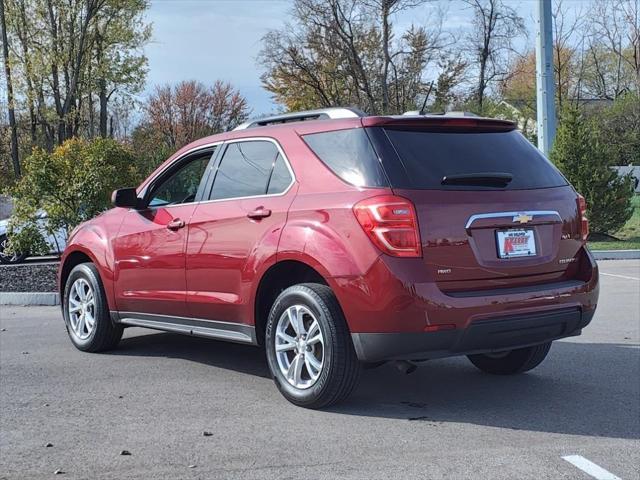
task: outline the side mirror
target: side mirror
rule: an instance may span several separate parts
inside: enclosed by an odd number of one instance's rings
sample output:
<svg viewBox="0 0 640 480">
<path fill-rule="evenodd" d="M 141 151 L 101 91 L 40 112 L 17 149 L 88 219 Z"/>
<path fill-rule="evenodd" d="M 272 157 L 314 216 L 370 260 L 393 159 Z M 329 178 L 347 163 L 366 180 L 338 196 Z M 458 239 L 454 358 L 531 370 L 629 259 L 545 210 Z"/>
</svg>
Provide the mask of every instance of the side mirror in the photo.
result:
<svg viewBox="0 0 640 480">
<path fill-rule="evenodd" d="M 128 208 L 138 208 L 139 204 L 139 200 L 137 196 L 136 188 L 123 188 L 115 190 L 112 194 L 112 202 L 115 207 Z"/>
</svg>

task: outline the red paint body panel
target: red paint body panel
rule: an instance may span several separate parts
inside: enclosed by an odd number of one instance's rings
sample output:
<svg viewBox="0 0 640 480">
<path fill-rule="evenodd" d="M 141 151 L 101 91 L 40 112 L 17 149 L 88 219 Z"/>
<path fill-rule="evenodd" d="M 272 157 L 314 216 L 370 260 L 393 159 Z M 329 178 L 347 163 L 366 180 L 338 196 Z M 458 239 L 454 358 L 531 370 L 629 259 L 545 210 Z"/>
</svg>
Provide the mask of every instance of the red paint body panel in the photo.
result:
<svg viewBox="0 0 640 480">
<path fill-rule="evenodd" d="M 181 220 L 188 223 L 195 209 L 195 204 L 185 204 L 140 211 L 130 210 L 126 212 L 120 229 L 113 243 L 114 255 L 116 259 L 115 278 L 115 303 L 118 311 L 122 311 L 183 316 L 186 309 L 186 273 L 185 248 L 188 229 L 184 227 L 174 231 L 166 227 L 174 220 Z"/>
<path fill-rule="evenodd" d="M 252 323 L 256 285 L 264 272 L 275 263 L 279 239 L 287 219 L 287 212 L 297 190 L 296 184 L 285 195 L 225 201 L 203 202 L 197 208 L 188 226 L 189 234 L 187 249 L 187 299 L 189 316 L 200 318 L 239 323 Z M 261 219 L 249 219 L 246 214 L 259 208 L 270 209 L 271 215 Z"/>
<path fill-rule="evenodd" d="M 255 296 L 264 273 L 277 262 L 294 260 L 314 268 L 335 292 L 352 333 L 389 332 L 424 332 L 427 327 L 446 324 L 461 329 L 478 320 L 565 307 L 579 307 L 584 311 L 595 309 L 598 295 L 598 269 L 580 238 L 576 194 L 570 186 L 535 190 L 487 191 L 393 190 L 389 188 L 359 188 L 343 182 L 315 156 L 300 136 L 309 133 L 402 122 L 389 116 L 304 122 L 230 132 L 206 138 L 184 147 L 154 172 L 137 190 L 141 193 L 151 180 L 189 151 L 216 142 L 247 137 L 267 137 L 277 140 L 295 173 L 295 184 L 283 195 L 186 204 L 140 211 L 116 208 L 82 225 L 71 238 L 61 261 L 62 266 L 73 252 L 85 252 L 98 266 L 112 310 L 190 317 L 251 325 L 255 324 Z M 367 197 L 396 194 L 412 201 L 416 209 L 422 247 L 422 258 L 395 258 L 380 252 L 360 226 L 352 210 L 354 205 Z M 496 256 L 495 229 L 513 227 L 512 219 L 480 218 L 467 226 L 471 215 L 496 212 L 557 211 L 560 218 L 538 215 L 525 227 L 535 230 L 538 256 L 505 260 Z M 259 207 L 270 209 L 271 215 L 258 221 L 247 218 L 247 213 Z M 174 232 L 166 227 L 176 217 L 185 221 L 185 227 Z"/>
</svg>

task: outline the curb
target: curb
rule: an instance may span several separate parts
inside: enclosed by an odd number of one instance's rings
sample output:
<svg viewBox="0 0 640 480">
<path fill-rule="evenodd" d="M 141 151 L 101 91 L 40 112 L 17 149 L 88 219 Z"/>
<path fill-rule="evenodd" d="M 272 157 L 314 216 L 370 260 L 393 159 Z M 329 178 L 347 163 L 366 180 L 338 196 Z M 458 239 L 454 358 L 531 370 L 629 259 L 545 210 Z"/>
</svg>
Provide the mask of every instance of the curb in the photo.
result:
<svg viewBox="0 0 640 480">
<path fill-rule="evenodd" d="M 597 251 L 590 250 L 596 260 L 621 260 L 636 259 L 640 259 L 640 250 L 595 250 Z"/>
<path fill-rule="evenodd" d="M 32 306 L 40 305 L 53 306 L 60 305 L 59 294 L 55 292 L 0 292 L 0 305 L 9 305 Z"/>
</svg>

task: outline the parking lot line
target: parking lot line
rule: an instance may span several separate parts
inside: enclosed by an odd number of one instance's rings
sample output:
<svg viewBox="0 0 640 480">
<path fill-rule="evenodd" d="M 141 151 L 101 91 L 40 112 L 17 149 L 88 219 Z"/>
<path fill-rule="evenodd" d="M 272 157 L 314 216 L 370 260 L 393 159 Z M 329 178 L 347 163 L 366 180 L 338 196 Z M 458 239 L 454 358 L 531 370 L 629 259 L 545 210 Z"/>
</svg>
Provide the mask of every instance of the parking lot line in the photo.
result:
<svg viewBox="0 0 640 480">
<path fill-rule="evenodd" d="M 640 278 L 622 275 L 600 272 L 601 275 L 615 277 L 625 279 L 640 281 Z"/>
<path fill-rule="evenodd" d="M 568 455 L 561 458 L 598 480 L 621 480 L 620 478 L 596 464 L 579 455 Z"/>
</svg>

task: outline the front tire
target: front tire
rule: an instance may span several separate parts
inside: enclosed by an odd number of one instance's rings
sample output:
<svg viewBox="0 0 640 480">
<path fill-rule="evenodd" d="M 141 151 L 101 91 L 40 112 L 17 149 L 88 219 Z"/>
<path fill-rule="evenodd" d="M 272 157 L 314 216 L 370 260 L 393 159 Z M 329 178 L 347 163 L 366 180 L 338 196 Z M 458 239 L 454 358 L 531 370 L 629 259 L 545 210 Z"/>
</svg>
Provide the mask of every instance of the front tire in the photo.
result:
<svg viewBox="0 0 640 480">
<path fill-rule="evenodd" d="M 483 354 L 469 355 L 468 358 L 477 368 L 487 373 L 499 375 L 506 375 L 523 373 L 536 367 L 546 358 L 551 346 L 551 342 L 547 343 L 495 354 Z"/>
<path fill-rule="evenodd" d="M 280 294 L 272 306 L 267 322 L 265 340 L 268 363 L 276 385 L 285 398 L 296 405 L 315 409 L 332 405 L 346 398 L 356 385 L 361 367 L 356 356 L 344 316 L 335 296 L 329 287 L 321 284 L 307 283 L 289 287 Z"/>
<path fill-rule="evenodd" d="M 83 263 L 76 266 L 70 273 L 65 286 L 63 301 L 63 314 L 68 334 L 75 347 L 82 351 L 93 352 L 99 352 L 115 348 L 123 335 L 123 327 L 112 322 L 103 286 L 96 266 L 91 263 Z"/>
</svg>

